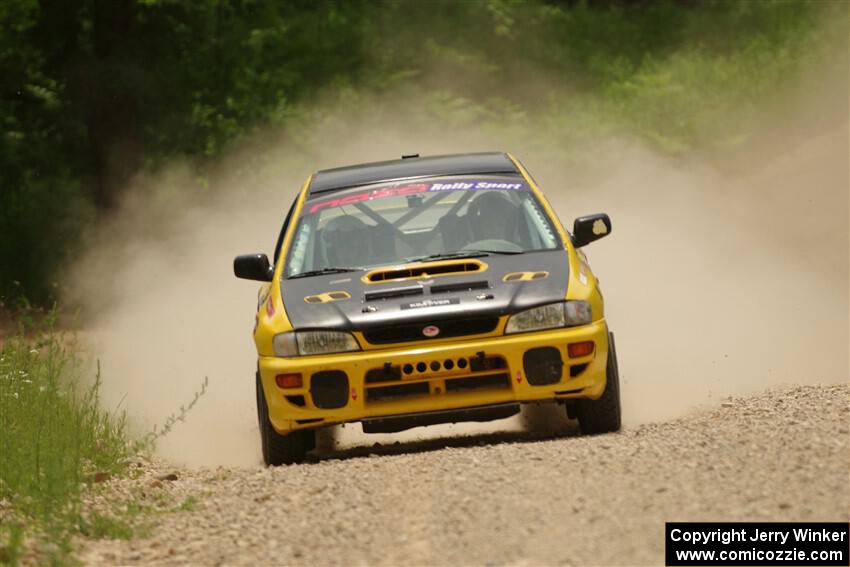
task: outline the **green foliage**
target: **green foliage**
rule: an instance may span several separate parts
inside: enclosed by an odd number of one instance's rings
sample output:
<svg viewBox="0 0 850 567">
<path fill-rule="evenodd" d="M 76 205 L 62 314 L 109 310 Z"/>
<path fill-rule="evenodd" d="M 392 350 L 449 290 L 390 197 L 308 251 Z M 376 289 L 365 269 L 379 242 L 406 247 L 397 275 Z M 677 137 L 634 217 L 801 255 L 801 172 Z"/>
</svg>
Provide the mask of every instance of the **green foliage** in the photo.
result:
<svg viewBox="0 0 850 567">
<path fill-rule="evenodd" d="M 118 539 L 127 540 L 132 538 L 135 532 L 130 522 L 122 518 L 116 518 L 115 516 L 94 512 L 86 516 L 81 519 L 79 529 L 80 533 L 88 538 L 95 539 Z"/>
<path fill-rule="evenodd" d="M 24 536 L 35 540 L 51 561 L 59 560 L 69 552 L 71 536 L 84 519 L 79 499 L 82 488 L 93 480 L 95 474 L 111 475 L 123 471 L 125 460 L 134 450 L 128 439 L 123 416 L 104 411 L 98 400 L 99 375 L 88 389 L 80 390 L 78 364 L 67 342 L 69 338 L 51 333 L 52 318 L 48 316 L 45 328 L 33 329 L 24 321 L 20 334 L 7 340 L 0 348 L 0 501 L 0 544 L 13 559 L 19 551 Z"/>
<path fill-rule="evenodd" d="M 0 297 L 17 295 L 20 286 L 42 301 L 46 299 L 55 280 L 51 280 L 46 268 L 64 259 L 65 250 L 58 243 L 73 241 L 78 235 L 80 226 L 79 217 L 86 217 L 88 206 L 83 189 L 84 169 L 80 167 L 80 157 L 71 146 L 75 141 L 74 124 L 65 114 L 65 84 L 50 73 L 45 53 L 33 36 L 38 21 L 39 5 L 36 0 L 16 0 L 0 4 L 0 66 L 4 79 L 0 92 L 0 123 L 2 127 L 0 138 Z"/>
<path fill-rule="evenodd" d="M 800 78 L 802 73 L 825 59 L 830 41 L 824 34 L 846 29 L 847 4 L 785 1 L 680 3 L 671 1 L 631 3 L 619 2 L 538 3 L 501 1 L 481 3 L 430 2 L 414 6 L 403 3 L 390 4 L 381 25 L 419 34 L 406 36 L 402 41 L 377 34 L 371 48 L 385 69 L 405 68 L 409 76 L 418 77 L 440 117 L 459 127 L 514 123 L 517 106 L 527 108 L 526 135 L 535 135 L 571 154 L 590 141 L 614 133 L 640 137 L 665 153 L 680 154 L 702 146 L 729 147 L 741 142 L 752 132 L 755 112 Z M 405 23 L 409 18 L 417 22 L 413 29 Z M 844 23 L 826 26 L 827 19 Z"/>
<path fill-rule="evenodd" d="M 82 503 L 103 492 L 103 481 L 127 475 L 127 464 L 131 458 L 149 452 L 157 440 L 168 434 L 176 423 L 184 420 L 206 390 L 209 381 L 205 378 L 190 402 L 168 417 L 162 425 L 137 438 L 130 438 L 124 412 L 104 410 L 98 394 L 101 383 L 99 366 L 92 380 L 82 373 L 73 335 L 56 330 L 58 311 L 33 307 L 24 299 L 17 303 L 17 331 L 12 337 L 0 338 L 0 508 L 0 564 L 18 564 L 24 557 L 54 564 L 73 563 L 73 538 L 78 535 L 93 538 L 127 539 L 145 532 L 150 527 L 149 516 L 171 510 L 190 510 L 198 504 L 191 496 L 177 506 L 173 502 L 145 503 L 144 495 L 132 494 L 126 500 L 100 497 L 95 508 Z"/>
<path fill-rule="evenodd" d="M 194 511 L 198 509 L 198 499 L 193 496 L 189 496 L 179 505 L 178 510 L 184 512 L 190 512 Z"/>
<path fill-rule="evenodd" d="M 182 2 L 175 0 L 132 0 L 121 2 L 13 0 L 0 4 L 0 69 L 3 73 L 0 150 L 0 297 L 14 297 L 22 290 L 42 304 L 55 297 L 59 269 L 72 255 L 83 231 L 115 205 L 134 174 L 180 156 L 192 159 L 200 170 L 259 129 L 270 125 L 293 136 L 304 131 L 314 101 L 323 96 L 356 113 L 358 102 L 405 99 L 411 119 L 429 123 L 441 119 L 446 128 L 472 127 L 559 147 L 563 153 L 578 154 L 589 141 L 612 134 L 638 136 L 668 153 L 681 154 L 698 147 L 727 148 L 744 141 L 753 129 L 753 113 L 806 70 L 821 63 L 835 38 L 847 48 L 847 2 L 779 0 L 740 1 L 500 0 L 378 0 L 261 2 L 254 0 Z M 204 190 L 204 183 L 186 190 Z"/>
</svg>

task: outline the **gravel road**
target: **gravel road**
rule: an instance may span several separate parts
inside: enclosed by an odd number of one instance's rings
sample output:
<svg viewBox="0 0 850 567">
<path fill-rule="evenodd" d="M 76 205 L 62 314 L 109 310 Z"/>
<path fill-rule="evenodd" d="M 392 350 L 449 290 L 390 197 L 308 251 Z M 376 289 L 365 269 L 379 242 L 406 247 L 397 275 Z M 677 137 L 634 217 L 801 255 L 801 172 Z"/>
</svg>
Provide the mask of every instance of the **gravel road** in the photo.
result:
<svg viewBox="0 0 850 567">
<path fill-rule="evenodd" d="M 846 385 L 786 387 L 752 397 L 729 399 L 709 409 L 669 422 L 639 426 L 617 434 L 589 437 L 510 433 L 324 452 L 311 463 L 290 467 L 198 470 L 173 469 L 159 460 L 137 462 L 138 478 L 106 481 L 100 500 L 130 494 L 187 509 L 156 517 L 156 525 L 147 538 L 127 541 L 95 540 L 82 542 L 81 560 L 86 564 L 317 565 L 567 565 L 662 564 L 664 521 L 847 521 L 850 516 L 848 427 L 850 394 Z"/>
</svg>

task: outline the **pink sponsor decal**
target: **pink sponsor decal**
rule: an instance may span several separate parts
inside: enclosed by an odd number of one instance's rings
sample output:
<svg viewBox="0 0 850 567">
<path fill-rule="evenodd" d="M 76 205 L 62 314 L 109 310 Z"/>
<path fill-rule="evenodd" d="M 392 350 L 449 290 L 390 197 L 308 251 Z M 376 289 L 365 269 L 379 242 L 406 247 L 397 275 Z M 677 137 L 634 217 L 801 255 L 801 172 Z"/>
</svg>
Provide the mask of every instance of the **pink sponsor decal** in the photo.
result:
<svg viewBox="0 0 850 567">
<path fill-rule="evenodd" d="M 412 194 L 426 192 L 429 186 L 426 184 L 413 184 L 402 186 L 378 189 L 334 199 L 329 200 L 314 204 L 309 209 L 309 213 L 314 214 L 322 209 L 354 204 L 358 202 L 369 201 L 379 198 Z"/>
</svg>

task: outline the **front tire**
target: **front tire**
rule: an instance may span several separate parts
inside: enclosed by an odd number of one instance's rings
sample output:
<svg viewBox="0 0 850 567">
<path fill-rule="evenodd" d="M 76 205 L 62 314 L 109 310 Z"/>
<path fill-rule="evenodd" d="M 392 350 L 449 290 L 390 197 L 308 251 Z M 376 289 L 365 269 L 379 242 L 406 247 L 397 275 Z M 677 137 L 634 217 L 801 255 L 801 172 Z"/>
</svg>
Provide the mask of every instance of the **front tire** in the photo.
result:
<svg viewBox="0 0 850 567">
<path fill-rule="evenodd" d="M 618 366 L 613 333 L 609 333 L 609 341 L 608 358 L 606 370 L 606 387 L 601 397 L 596 400 L 585 399 L 577 400 L 576 408 L 576 414 L 581 429 L 584 434 L 596 434 L 619 431 L 621 424 L 621 413 Z"/>
<path fill-rule="evenodd" d="M 285 435 L 277 433 L 270 422 L 268 414 L 268 408 L 263 389 L 261 380 L 258 372 L 256 376 L 256 388 L 257 408 L 263 458 L 266 465 L 271 466 L 279 466 L 285 464 L 293 464 L 302 462 L 309 451 L 315 448 L 315 430 L 297 430 Z"/>
</svg>

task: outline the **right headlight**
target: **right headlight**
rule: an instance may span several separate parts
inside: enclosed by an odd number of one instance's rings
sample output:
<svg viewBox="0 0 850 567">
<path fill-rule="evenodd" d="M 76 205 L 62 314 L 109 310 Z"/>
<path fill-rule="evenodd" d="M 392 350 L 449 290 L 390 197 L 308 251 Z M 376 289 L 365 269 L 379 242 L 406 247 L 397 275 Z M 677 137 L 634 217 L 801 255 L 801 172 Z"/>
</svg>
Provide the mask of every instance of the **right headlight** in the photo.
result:
<svg viewBox="0 0 850 567">
<path fill-rule="evenodd" d="M 282 333 L 275 335 L 272 342 L 274 351 L 276 356 L 285 357 L 303 356 L 354 351 L 359 351 L 360 347 L 356 340 L 350 333 L 335 331 L 299 331 Z"/>
<path fill-rule="evenodd" d="M 571 300 L 563 302 L 546 305 L 526 310 L 515 314 L 510 317 L 505 328 L 505 334 L 535 331 L 588 324 L 592 321 L 592 310 L 589 302 L 581 300 Z"/>
<path fill-rule="evenodd" d="M 582 300 L 570 300 L 563 303 L 565 315 L 565 322 L 567 327 L 583 325 L 588 324 L 592 322 L 592 309 L 589 302 Z"/>
</svg>

